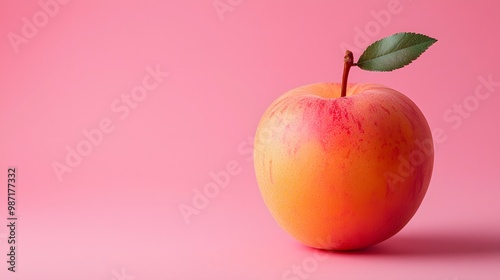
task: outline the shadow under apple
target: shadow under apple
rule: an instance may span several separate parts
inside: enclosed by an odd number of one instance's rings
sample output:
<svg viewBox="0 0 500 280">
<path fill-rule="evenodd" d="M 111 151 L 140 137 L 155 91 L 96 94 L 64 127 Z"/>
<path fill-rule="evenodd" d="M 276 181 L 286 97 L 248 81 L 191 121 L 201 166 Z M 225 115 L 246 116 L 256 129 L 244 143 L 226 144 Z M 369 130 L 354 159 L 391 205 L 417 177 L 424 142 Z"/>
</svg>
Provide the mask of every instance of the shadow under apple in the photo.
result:
<svg viewBox="0 0 500 280">
<path fill-rule="evenodd" d="M 361 250 L 345 251 L 327 251 L 334 255 L 347 255 L 358 256 L 356 255 L 374 256 L 378 255 L 383 256 L 415 256 L 456 257 L 476 255 L 498 255 L 500 258 L 500 233 L 492 231 L 487 233 L 482 229 L 475 232 L 459 232 L 455 231 L 434 233 L 430 232 L 416 234 L 408 233 L 400 233 L 385 241 L 376 245 Z M 319 249 L 310 249 L 314 251 Z"/>
</svg>

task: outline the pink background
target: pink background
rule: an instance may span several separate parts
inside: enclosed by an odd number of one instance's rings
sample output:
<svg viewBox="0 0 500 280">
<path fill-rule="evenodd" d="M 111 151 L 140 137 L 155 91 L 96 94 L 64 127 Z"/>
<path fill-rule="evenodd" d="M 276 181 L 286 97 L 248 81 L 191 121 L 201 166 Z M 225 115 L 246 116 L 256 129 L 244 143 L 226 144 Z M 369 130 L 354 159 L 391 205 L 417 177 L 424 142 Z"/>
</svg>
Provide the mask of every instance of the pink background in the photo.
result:
<svg viewBox="0 0 500 280">
<path fill-rule="evenodd" d="M 44 22 L 42 7 L 35 1 L 3 0 L 0 5 L 0 141 L 0 213 L 0 279 L 35 280 L 125 279 L 122 272 L 136 280 L 157 279 L 302 279 L 282 276 L 294 266 L 308 266 L 304 279 L 500 279 L 499 130 L 500 86 L 494 86 L 488 99 L 473 103 L 480 76 L 499 82 L 498 1 L 424 1 L 420 0 L 334 1 L 252 1 L 220 0 L 232 8 L 219 17 L 211 1 L 69 1 Z M 330 253 L 317 260 L 318 252 L 300 245 L 277 226 L 263 203 L 254 176 L 250 143 L 260 117 L 273 100 L 291 88 L 315 82 L 339 82 L 342 69 L 342 42 L 357 47 L 358 28 L 371 41 L 402 31 L 420 32 L 440 40 L 415 63 L 394 73 L 374 73 L 353 69 L 349 81 L 384 84 L 405 93 L 423 110 L 433 131 L 441 130 L 445 134 L 436 145 L 434 174 L 426 198 L 413 220 L 396 237 L 367 250 L 349 253 Z M 6 182 L 8 165 L 18 167 L 18 273 L 6 271 Z M 187 225 L 179 209 L 180 204 L 192 205 L 193 193 L 211 181 L 210 172 L 220 172 L 233 160 L 242 170 Z M 115 128 L 60 182 L 51 166 L 54 161 L 65 163 L 66 145 L 73 148 L 86 139 L 81 130 L 93 130 L 107 117 Z M 111 104 L 143 82 L 148 64 L 170 74 L 123 119 L 111 109 Z M 41 28 L 15 49 L 9 39 L 10 31 L 21 36 L 24 16 L 32 23 L 35 14 Z M 444 114 L 465 100 L 476 107 L 459 120 L 444 118 Z M 376 22 L 376 15 L 383 9 L 392 16 L 382 24 Z"/>
</svg>

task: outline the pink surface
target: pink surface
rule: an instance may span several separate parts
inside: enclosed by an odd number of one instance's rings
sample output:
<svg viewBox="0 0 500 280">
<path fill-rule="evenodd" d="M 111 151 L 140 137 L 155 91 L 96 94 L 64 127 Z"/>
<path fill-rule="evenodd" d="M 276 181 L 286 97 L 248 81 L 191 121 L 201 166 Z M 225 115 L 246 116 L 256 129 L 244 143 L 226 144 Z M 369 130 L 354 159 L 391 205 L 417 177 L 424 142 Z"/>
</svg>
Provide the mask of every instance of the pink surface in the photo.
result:
<svg viewBox="0 0 500 280">
<path fill-rule="evenodd" d="M 498 110 L 500 103 L 499 42 L 495 31 L 499 23 L 497 12 L 500 7 L 497 1 L 423 1 L 397 0 L 365 1 L 91 1 L 7 1 L 0 3 L 0 98 L 0 173 L 4 183 L 0 190 L 0 278 L 29 280 L 88 279 L 254 279 L 500 279 L 499 141 Z M 358 58 L 364 44 L 400 31 L 420 32 L 440 40 L 415 63 L 394 73 L 373 73 L 352 69 L 349 81 L 383 84 L 405 93 L 421 108 L 437 137 L 434 174 L 426 198 L 413 220 L 395 237 L 365 251 L 349 253 L 323 253 L 301 246 L 278 227 L 265 207 L 256 184 L 251 159 L 252 137 L 265 108 L 284 91 L 305 84 L 325 81 L 338 82 L 341 76 L 343 47 L 350 46 Z M 18 167 L 17 273 L 7 271 L 6 211 L 7 166 Z M 196 200 L 201 208 L 185 220 L 179 207 L 193 206 L 193 198 L 226 169 L 232 172 L 227 184 L 206 201 Z M 58 178 L 53 165 L 65 164 L 68 156 L 71 165 Z M 87 155 L 78 160 L 67 152 L 79 149 Z"/>
</svg>

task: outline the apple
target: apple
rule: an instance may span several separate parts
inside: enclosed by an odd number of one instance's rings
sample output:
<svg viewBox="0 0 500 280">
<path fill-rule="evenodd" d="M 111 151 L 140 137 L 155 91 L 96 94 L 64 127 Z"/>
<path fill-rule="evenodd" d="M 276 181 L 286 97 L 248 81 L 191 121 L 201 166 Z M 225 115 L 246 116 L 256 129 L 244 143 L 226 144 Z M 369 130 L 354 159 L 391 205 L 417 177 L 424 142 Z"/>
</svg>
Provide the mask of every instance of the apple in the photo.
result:
<svg viewBox="0 0 500 280">
<path fill-rule="evenodd" d="M 430 183 L 434 159 L 432 135 L 423 113 L 407 96 L 391 88 L 374 84 L 347 84 L 347 77 L 350 67 L 354 65 L 351 52 L 347 52 L 342 83 L 320 83 L 303 86 L 287 92 L 272 103 L 262 116 L 256 132 L 254 155 L 254 165 L 258 184 L 265 203 L 274 218 L 283 229 L 304 244 L 315 248 L 333 250 L 350 250 L 364 248 L 386 240 L 401 230 L 412 218 L 421 204 Z"/>
</svg>

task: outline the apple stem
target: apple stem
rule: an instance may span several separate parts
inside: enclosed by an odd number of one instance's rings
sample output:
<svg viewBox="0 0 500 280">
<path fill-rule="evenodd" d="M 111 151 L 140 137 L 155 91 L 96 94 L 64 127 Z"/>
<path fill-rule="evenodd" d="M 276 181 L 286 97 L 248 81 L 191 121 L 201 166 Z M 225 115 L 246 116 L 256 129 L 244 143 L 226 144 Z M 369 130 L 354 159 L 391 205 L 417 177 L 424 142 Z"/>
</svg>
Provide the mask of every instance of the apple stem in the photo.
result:
<svg viewBox="0 0 500 280">
<path fill-rule="evenodd" d="M 351 66 L 355 65 L 353 62 L 353 54 L 351 51 L 347 50 L 346 51 L 344 58 L 344 67 L 342 79 L 341 90 L 341 97 L 345 97 L 347 88 L 348 77 Z"/>
</svg>

